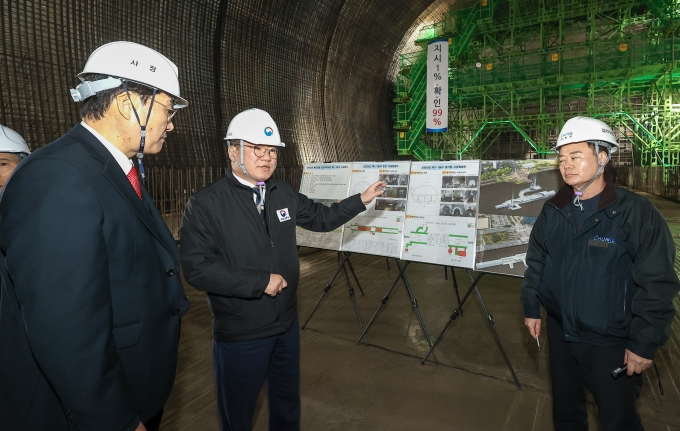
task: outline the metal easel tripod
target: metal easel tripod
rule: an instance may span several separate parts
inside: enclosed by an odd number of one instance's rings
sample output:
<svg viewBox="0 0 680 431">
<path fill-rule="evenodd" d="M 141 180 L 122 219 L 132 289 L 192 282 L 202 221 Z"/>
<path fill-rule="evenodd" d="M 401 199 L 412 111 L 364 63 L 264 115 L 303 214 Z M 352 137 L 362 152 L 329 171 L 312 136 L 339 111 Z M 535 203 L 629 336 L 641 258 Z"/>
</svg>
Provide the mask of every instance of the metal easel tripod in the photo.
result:
<svg viewBox="0 0 680 431">
<path fill-rule="evenodd" d="M 304 330 L 309 321 L 318 307 L 321 301 L 330 290 L 334 281 L 339 274 L 341 270 L 344 272 L 351 300 L 361 329 L 364 330 L 364 328 L 356 301 L 354 289 L 349 276 L 346 265 L 348 266 L 363 297 L 364 295 L 363 289 L 362 289 L 352 265 L 349 259 L 351 253 L 339 251 L 338 254 L 338 259 L 340 263 L 332 278 L 325 287 L 322 294 L 305 322 L 300 329 Z"/>
<path fill-rule="evenodd" d="M 502 344 L 495 327 L 495 323 L 486 306 L 477 286 L 480 280 L 486 273 L 480 273 L 475 280 L 473 277 L 471 270 L 468 269 L 467 272 L 472 284 L 463 298 L 460 304 L 453 313 L 447 323 L 442 330 L 426 355 L 421 361 L 421 364 L 424 364 L 430 354 L 434 354 L 434 349 L 441 339 L 443 335 L 453 321 L 460 315 L 464 304 L 472 292 L 474 290 L 486 316 L 487 321 L 490 325 L 496 341 L 500 349 L 504 359 L 508 367 L 519 390 L 522 390 L 522 387 L 511 364 L 508 356 Z"/>
<path fill-rule="evenodd" d="M 368 330 L 375 320 L 382 307 L 387 303 L 392 292 L 401 278 L 409 296 L 413 309 L 416 311 L 420 324 L 429 346 L 433 346 L 418 307 L 417 301 L 413 293 L 405 274 L 405 271 L 411 262 L 408 261 L 402 266 L 399 259 L 395 259 L 397 267 L 399 270 L 399 274 L 394 281 L 386 295 L 382 298 L 380 306 L 377 309 L 366 327 L 364 328 L 362 333 L 356 344 L 360 343 L 362 339 L 367 343 L 366 334 Z M 435 354 L 433 355 L 435 362 L 438 362 Z"/>
</svg>

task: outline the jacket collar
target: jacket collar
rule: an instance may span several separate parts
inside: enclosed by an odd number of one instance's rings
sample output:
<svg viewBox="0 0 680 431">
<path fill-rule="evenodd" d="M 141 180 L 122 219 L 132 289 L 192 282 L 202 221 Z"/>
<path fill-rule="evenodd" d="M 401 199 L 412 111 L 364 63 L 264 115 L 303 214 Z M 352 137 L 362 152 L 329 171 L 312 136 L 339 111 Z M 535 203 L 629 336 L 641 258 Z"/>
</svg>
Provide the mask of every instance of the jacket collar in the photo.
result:
<svg viewBox="0 0 680 431">
<path fill-rule="evenodd" d="M 252 192 L 252 188 L 257 186 L 253 185 L 249 187 L 243 184 L 237 179 L 235 175 L 231 169 L 229 169 L 226 175 L 227 178 L 230 183 L 238 188 Z M 269 180 L 265 181 L 266 189 L 269 190 L 276 188 L 276 181 L 271 178 Z"/>
<path fill-rule="evenodd" d="M 603 174 L 605 182 L 605 186 L 603 190 L 600 194 L 600 199 L 598 205 L 598 211 L 602 210 L 616 201 L 616 190 L 612 180 L 612 175 L 606 171 Z M 548 200 L 552 205 L 559 209 L 563 208 L 569 203 L 573 202 L 574 196 L 574 192 L 573 187 L 565 184 L 552 199 Z"/>
<path fill-rule="evenodd" d="M 159 229 L 159 220 L 164 227 L 165 223 L 158 214 L 150 197 L 143 186 L 141 187 L 143 200 L 140 200 L 117 161 L 98 139 L 79 123 L 66 133 L 81 143 L 94 158 L 103 164 L 102 173 L 111 183 L 123 197 L 147 228 L 173 257 L 177 255 L 177 251 L 174 239 L 167 229 Z"/>
</svg>

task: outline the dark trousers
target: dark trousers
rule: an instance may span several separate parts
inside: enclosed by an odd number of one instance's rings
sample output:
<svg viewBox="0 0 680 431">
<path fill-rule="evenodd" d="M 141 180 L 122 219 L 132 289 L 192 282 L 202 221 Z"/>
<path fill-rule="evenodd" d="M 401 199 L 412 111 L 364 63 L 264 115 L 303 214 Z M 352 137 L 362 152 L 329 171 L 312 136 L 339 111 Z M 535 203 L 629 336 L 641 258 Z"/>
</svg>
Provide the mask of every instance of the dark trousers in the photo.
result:
<svg viewBox="0 0 680 431">
<path fill-rule="evenodd" d="M 144 423 L 145 427 L 148 431 L 159 431 L 160 425 L 162 418 L 163 413 L 163 409 L 161 409 L 161 411 L 153 417 Z"/>
<path fill-rule="evenodd" d="M 223 431 L 251 431 L 256 404 L 262 385 L 266 383 L 269 408 L 269 431 L 298 431 L 300 422 L 299 369 L 299 352 L 300 348 L 299 325 L 297 319 L 290 330 L 281 335 L 253 341 L 229 343 L 213 341 L 213 361 L 217 390 L 217 404 Z"/>
<path fill-rule="evenodd" d="M 577 431 L 588 430 L 585 387 L 590 390 L 598 407 L 598 417 L 605 431 L 642 431 L 643 427 L 635 404 L 642 385 L 641 375 L 635 373 L 631 378 L 624 375 L 614 379 L 609 372 L 623 364 L 625 348 L 611 348 L 582 343 L 565 342 L 562 328 L 558 321 L 548 315 L 547 320 L 547 329 L 553 393 L 553 418 L 556 431 Z"/>
</svg>

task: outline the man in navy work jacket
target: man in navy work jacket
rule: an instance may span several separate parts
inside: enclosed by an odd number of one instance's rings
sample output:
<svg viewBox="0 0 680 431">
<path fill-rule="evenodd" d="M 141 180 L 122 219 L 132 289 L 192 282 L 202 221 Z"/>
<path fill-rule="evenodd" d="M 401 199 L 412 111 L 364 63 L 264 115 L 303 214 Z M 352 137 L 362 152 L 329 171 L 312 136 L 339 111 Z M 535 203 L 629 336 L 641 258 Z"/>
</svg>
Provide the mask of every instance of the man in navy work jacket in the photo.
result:
<svg viewBox="0 0 680 431">
<path fill-rule="evenodd" d="M 208 292 L 213 317 L 213 354 L 219 412 L 223 431 L 251 430 L 256 401 L 262 386 L 266 381 L 270 412 L 269 429 L 278 431 L 298 430 L 300 425 L 299 366 L 299 332 L 296 291 L 299 277 L 299 263 L 296 245 L 296 225 L 315 231 L 331 231 L 365 210 L 365 206 L 382 193 L 380 181 L 374 184 L 362 195 L 355 195 L 327 207 L 296 192 L 287 183 L 271 179 L 282 144 L 277 126 L 267 112 L 257 109 L 249 109 L 232 118 L 227 133 L 232 172 L 192 197 L 187 204 L 181 234 L 181 261 L 186 280 L 196 288 Z"/>
<path fill-rule="evenodd" d="M 83 82 L 70 92 L 76 102 L 82 101 L 82 121 L 57 140 L 40 149 L 23 161 L 5 186 L 0 206 L 0 271 L 4 283 L 0 305 L 0 428 L 4 431 L 56 431 L 69 430 L 124 431 L 158 429 L 163 407 L 174 382 L 181 315 L 189 308 L 179 276 L 179 255 L 174 239 L 139 180 L 131 158 L 138 154 L 158 154 L 172 125 L 174 109 L 188 106 L 180 96 L 176 65 L 161 54 L 144 46 L 128 42 L 113 42 L 94 50 L 79 77 Z"/>
<path fill-rule="evenodd" d="M 602 172 L 612 153 L 619 148 L 610 126 L 594 118 L 576 117 L 566 122 L 557 140 L 561 173 L 566 184 L 543 208 L 532 231 L 526 260 L 527 266 L 521 292 L 526 324 L 532 337 L 538 337 L 541 331 L 540 306 L 547 310 L 547 327 L 553 391 L 553 419 L 556 430 L 588 430 L 584 385 L 593 395 L 598 407 L 598 417 L 605 431 L 643 430 L 635 404 L 642 385 L 641 372 L 652 365 L 656 349 L 667 341 L 675 312 L 672 301 L 680 288 L 680 284 L 674 270 L 675 246 L 667 224 L 662 216 L 647 199 L 613 185 L 610 174 Z M 627 373 L 615 379 L 610 372 L 626 364 Z"/>
</svg>

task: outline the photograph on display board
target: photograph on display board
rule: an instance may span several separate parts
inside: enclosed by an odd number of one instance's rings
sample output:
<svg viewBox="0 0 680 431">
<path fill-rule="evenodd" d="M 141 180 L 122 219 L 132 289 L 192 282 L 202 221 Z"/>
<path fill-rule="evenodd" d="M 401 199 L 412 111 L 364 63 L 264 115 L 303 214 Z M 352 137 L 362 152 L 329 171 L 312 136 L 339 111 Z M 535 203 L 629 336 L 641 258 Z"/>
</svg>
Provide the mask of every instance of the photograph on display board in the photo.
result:
<svg viewBox="0 0 680 431">
<path fill-rule="evenodd" d="M 389 257 L 399 257 L 403 236 L 403 229 L 410 179 L 410 161 L 398 161 L 396 162 L 353 162 L 352 167 L 352 173 L 350 181 L 350 194 L 363 193 L 370 185 L 379 180 L 385 184 L 383 195 L 377 198 L 367 206 L 366 210 L 345 224 L 342 239 L 342 250 L 353 252 L 371 254 Z"/>
<path fill-rule="evenodd" d="M 504 160 L 502 161 L 483 161 L 481 167 L 479 200 L 478 204 L 476 269 L 481 271 L 522 277 L 526 268 L 526 256 L 530 234 L 536 219 L 546 202 L 553 197 L 564 184 L 556 160 Z"/>
</svg>

